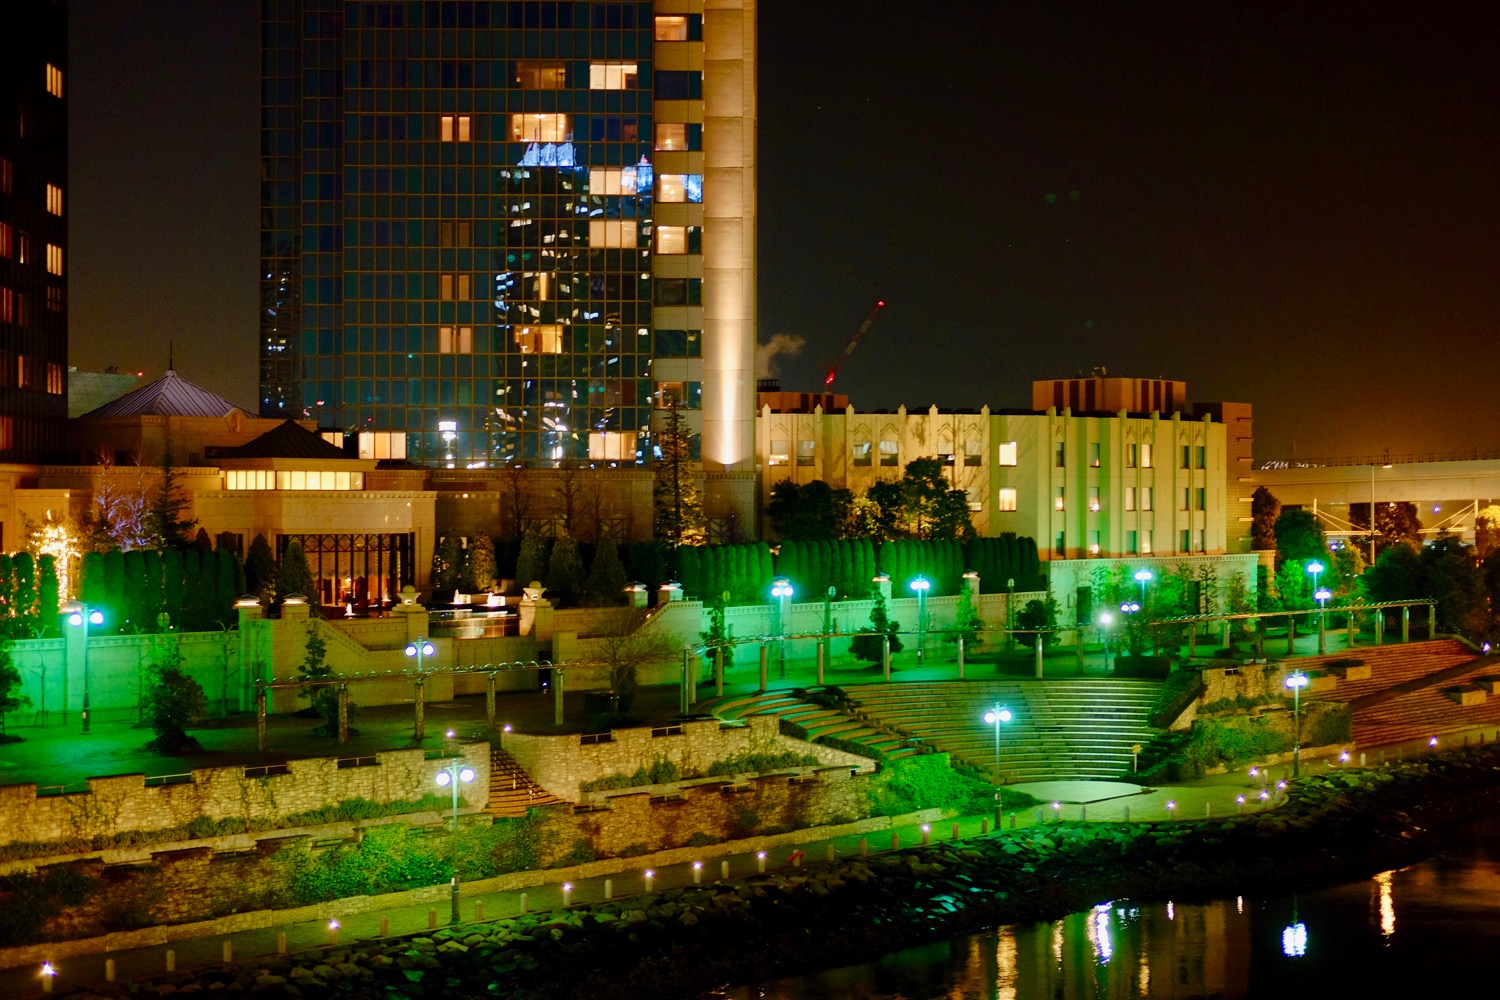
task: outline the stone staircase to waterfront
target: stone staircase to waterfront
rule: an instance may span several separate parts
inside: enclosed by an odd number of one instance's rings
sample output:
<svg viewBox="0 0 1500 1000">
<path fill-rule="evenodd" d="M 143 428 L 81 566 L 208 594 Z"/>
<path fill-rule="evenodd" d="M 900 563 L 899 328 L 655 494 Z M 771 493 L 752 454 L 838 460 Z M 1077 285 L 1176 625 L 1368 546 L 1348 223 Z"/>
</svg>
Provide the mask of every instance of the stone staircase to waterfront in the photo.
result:
<svg viewBox="0 0 1500 1000">
<path fill-rule="evenodd" d="M 1361 677 L 1342 677 L 1327 697 L 1344 702 L 1353 702 L 1390 691 L 1411 682 L 1426 679 L 1440 679 L 1445 673 L 1475 660 L 1477 653 L 1457 639 L 1439 639 L 1395 645 L 1357 648 L 1343 653 L 1288 659 L 1282 662 L 1308 672 L 1344 673 L 1336 664 L 1350 660 L 1361 661 L 1364 669 L 1356 671 L 1368 675 Z"/>
<path fill-rule="evenodd" d="M 535 783 L 514 758 L 502 749 L 492 746 L 489 798 L 486 811 L 494 817 L 525 817 L 528 808 L 554 804 L 563 801 Z"/>
<path fill-rule="evenodd" d="M 712 699 L 698 704 L 696 710 L 713 714 L 722 719 L 734 720 L 753 715 L 771 715 L 801 727 L 812 741 L 824 735 L 879 750 L 887 758 L 899 758 L 924 752 L 919 742 L 910 740 L 903 734 L 886 727 L 872 725 L 867 721 L 841 711 L 824 707 L 786 692 L 768 692 Z"/>
<path fill-rule="evenodd" d="M 1500 657 L 1477 657 L 1465 647 L 1465 659 L 1459 664 L 1449 665 L 1350 699 L 1338 688 L 1329 697 L 1349 703 L 1353 715 L 1353 734 L 1356 746 L 1371 747 L 1429 739 L 1466 730 L 1491 728 L 1500 729 Z"/>
<path fill-rule="evenodd" d="M 1012 782 L 1054 779 L 1110 779 L 1130 771 L 1133 744 L 1146 744 L 1158 733 L 1147 720 L 1161 688 L 1159 681 L 1116 679 L 1073 679 L 1050 681 L 979 681 L 850 686 L 844 689 L 858 711 L 878 723 L 884 723 L 980 770 L 995 771 L 995 729 L 983 721 L 983 714 L 998 703 L 1012 710 L 1012 722 L 1001 724 L 999 770 L 1004 779 Z"/>
</svg>

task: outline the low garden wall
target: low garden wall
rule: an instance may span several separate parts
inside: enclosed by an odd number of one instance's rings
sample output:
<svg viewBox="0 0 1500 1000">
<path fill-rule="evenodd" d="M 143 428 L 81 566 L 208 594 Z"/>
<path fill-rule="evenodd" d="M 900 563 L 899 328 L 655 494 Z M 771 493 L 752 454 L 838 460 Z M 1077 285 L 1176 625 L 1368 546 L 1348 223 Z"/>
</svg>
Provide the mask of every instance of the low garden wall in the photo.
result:
<svg viewBox="0 0 1500 1000">
<path fill-rule="evenodd" d="M 266 768 L 227 767 L 195 769 L 187 774 L 149 780 L 142 774 L 88 778 L 84 791 L 39 795 L 36 783 L 0 786 L 0 834 L 11 844 L 106 840 L 131 831 L 152 831 L 233 820 L 265 829 L 295 814 L 308 813 L 354 799 L 380 803 L 417 800 L 438 790 L 433 779 L 439 767 L 422 749 L 387 751 L 363 758 L 313 758 L 288 761 L 285 765 Z M 490 769 L 489 747 L 485 742 L 462 745 L 460 753 L 477 774 L 468 795 L 478 801 L 487 798 Z"/>
</svg>

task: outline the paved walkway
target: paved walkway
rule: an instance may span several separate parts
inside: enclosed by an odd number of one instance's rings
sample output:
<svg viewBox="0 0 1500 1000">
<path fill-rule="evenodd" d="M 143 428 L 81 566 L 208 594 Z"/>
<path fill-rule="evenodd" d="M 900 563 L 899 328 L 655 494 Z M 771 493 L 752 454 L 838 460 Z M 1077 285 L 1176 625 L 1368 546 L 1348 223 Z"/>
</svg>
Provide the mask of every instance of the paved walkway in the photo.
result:
<svg viewBox="0 0 1500 1000">
<path fill-rule="evenodd" d="M 1011 787 L 1043 798 L 1043 805 L 1004 815 L 1006 829 L 1080 818 L 1080 805 L 1089 821 L 1124 821 L 1156 821 L 1230 815 L 1237 811 L 1236 796 L 1245 795 L 1247 812 L 1266 807 L 1256 797 L 1261 786 L 1244 774 L 1218 776 L 1186 785 L 1149 789 L 1118 782 L 1046 782 Z M 325 921 L 310 921 L 179 942 L 172 945 L 178 970 L 221 963 L 224 943 L 230 942 L 236 962 L 277 952 L 279 934 L 285 934 L 288 953 L 328 947 L 331 933 Z M 800 849 L 808 862 L 859 855 L 862 838 L 870 854 L 892 849 L 894 841 L 905 849 L 922 843 L 924 834 L 934 841 L 951 839 L 955 822 L 961 837 L 979 836 L 981 823 L 993 824 L 994 816 L 972 816 L 934 823 L 926 832 L 918 825 L 832 839 L 816 837 L 768 852 L 767 871 L 788 869 L 791 852 Z M 119 981 L 164 971 L 168 947 L 154 946 L 56 961 L 58 993 L 104 982 L 107 958 L 113 960 Z M 397 907 L 340 917 L 339 944 L 379 937 L 383 917 L 392 936 L 425 932 L 434 913 L 438 927 L 448 925 L 451 905 L 443 902 L 434 908 L 424 905 Z M 721 881 L 726 862 L 730 879 L 757 874 L 759 861 L 754 853 L 733 852 L 733 844 L 704 848 L 701 876 L 704 885 Z M 514 916 L 521 912 L 521 890 L 460 897 L 461 915 L 470 922 L 481 905 L 486 921 Z M 42 995 L 37 967 L 0 970 L 0 995 L 19 997 Z M 613 898 L 620 899 L 646 892 L 645 874 L 651 859 L 642 857 L 637 868 L 611 876 Z M 559 880 L 524 890 L 530 912 L 564 906 L 564 884 Z M 695 874 L 691 861 L 653 869 L 652 891 L 690 885 Z M 605 898 L 605 875 L 572 881 L 570 900 L 573 904 L 598 902 Z"/>
</svg>

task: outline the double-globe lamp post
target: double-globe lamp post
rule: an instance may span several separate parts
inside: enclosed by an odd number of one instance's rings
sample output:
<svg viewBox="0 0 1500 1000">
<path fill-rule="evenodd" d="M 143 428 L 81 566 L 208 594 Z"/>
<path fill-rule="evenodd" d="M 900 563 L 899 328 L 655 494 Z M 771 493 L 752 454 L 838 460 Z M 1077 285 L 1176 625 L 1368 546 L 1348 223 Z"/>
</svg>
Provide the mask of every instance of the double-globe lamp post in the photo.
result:
<svg viewBox="0 0 1500 1000">
<path fill-rule="evenodd" d="M 92 609 L 85 605 L 81 605 L 68 616 L 69 625 L 83 628 L 83 690 L 81 714 L 81 733 L 86 734 L 91 732 L 90 701 L 89 627 L 101 625 L 105 619 L 100 609 Z"/>
<path fill-rule="evenodd" d="M 916 593 L 918 600 L 918 639 L 917 660 L 919 667 L 924 663 L 925 639 L 927 628 L 925 604 L 927 593 L 932 584 L 924 576 L 920 575 L 910 583 L 910 588 Z"/>
<path fill-rule="evenodd" d="M 452 814 L 452 827 L 455 840 L 454 862 L 455 872 L 451 882 L 451 902 L 450 923 L 455 924 L 460 922 L 459 901 L 459 888 L 456 873 L 458 859 L 457 844 L 459 798 L 459 784 L 474 782 L 476 775 L 474 770 L 455 757 L 439 770 L 435 777 L 436 785 L 451 788 Z"/>
<path fill-rule="evenodd" d="M 773 629 L 778 638 L 778 668 L 779 676 L 784 678 L 786 674 L 785 634 L 789 617 L 789 602 L 794 593 L 794 588 L 786 577 L 778 577 L 773 580 L 771 593 L 775 601 L 773 607 L 776 617 Z"/>
<path fill-rule="evenodd" d="M 416 658 L 418 672 L 422 672 L 424 658 L 435 654 L 435 648 L 427 637 L 420 637 L 405 645 L 405 655 Z"/>
<path fill-rule="evenodd" d="M 1294 697 L 1294 744 L 1293 777 L 1300 777 L 1300 690 L 1308 685 L 1309 677 L 1299 669 L 1294 671 L 1285 680 L 1285 685 L 1292 690 Z"/>
<path fill-rule="evenodd" d="M 1133 578 L 1140 584 L 1141 592 L 1141 597 L 1140 601 L 1143 606 L 1146 602 L 1146 597 L 1147 585 L 1155 577 L 1151 570 L 1143 568 L 1138 570 L 1133 574 Z"/>
<path fill-rule="evenodd" d="M 1009 709 L 997 702 L 994 707 L 983 715 L 983 722 L 994 727 L 995 741 L 995 769 L 997 783 L 1000 779 L 1000 735 L 1002 723 L 1009 723 L 1013 717 Z"/>
</svg>

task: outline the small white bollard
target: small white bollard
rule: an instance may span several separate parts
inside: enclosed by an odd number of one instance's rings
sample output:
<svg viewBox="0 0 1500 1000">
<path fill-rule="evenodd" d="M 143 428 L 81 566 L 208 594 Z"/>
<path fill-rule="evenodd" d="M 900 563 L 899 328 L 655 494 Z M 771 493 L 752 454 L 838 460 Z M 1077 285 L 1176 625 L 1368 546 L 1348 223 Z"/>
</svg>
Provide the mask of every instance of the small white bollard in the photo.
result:
<svg viewBox="0 0 1500 1000">
<path fill-rule="evenodd" d="M 613 879 L 606 879 L 604 885 L 604 898 L 610 901 L 613 897 Z"/>
<path fill-rule="evenodd" d="M 521 892 L 519 899 L 519 912 L 525 915 L 528 911 L 529 893 Z"/>
<path fill-rule="evenodd" d="M 227 939 L 222 942 L 221 954 L 222 952 L 222 961 L 227 964 L 233 962 L 233 942 Z"/>
<path fill-rule="evenodd" d="M 859 843 L 858 850 L 859 856 L 868 856 L 868 843 L 867 838 L 861 836 Z"/>
<path fill-rule="evenodd" d="M 981 818 L 980 834 L 985 835 L 989 833 L 988 824 L 988 818 Z"/>
<path fill-rule="evenodd" d="M 952 825 L 952 834 L 951 839 L 955 840 L 955 841 L 960 839 L 959 824 L 955 821 Z"/>
<path fill-rule="evenodd" d="M 115 982 L 117 974 L 116 963 L 114 958 L 106 959 L 105 966 L 105 978 L 107 982 Z"/>
<path fill-rule="evenodd" d="M 340 923 L 335 919 L 330 919 L 328 926 L 328 942 L 330 946 L 336 946 L 339 942 Z"/>
<path fill-rule="evenodd" d="M 1205 818 L 1212 818 L 1212 803 L 1205 803 Z"/>
<path fill-rule="evenodd" d="M 482 921 L 485 919 L 484 914 L 484 905 L 482 901 L 475 901 L 475 921 Z"/>
<path fill-rule="evenodd" d="M 53 990 L 53 982 L 57 975 L 55 967 L 49 962 L 44 962 L 41 968 L 40 975 L 42 982 L 42 991 L 50 994 Z"/>
<path fill-rule="evenodd" d="M 571 900 L 573 889 L 573 884 L 564 882 L 561 888 L 562 892 L 562 904 L 564 908 L 571 906 Z"/>
<path fill-rule="evenodd" d="M 1125 805 L 1123 813 L 1123 822 L 1128 823 L 1130 822 L 1130 809 L 1129 805 Z"/>
<path fill-rule="evenodd" d="M 1361 752 L 1359 756 L 1360 766 L 1365 768 L 1366 764 L 1366 752 Z"/>
<path fill-rule="evenodd" d="M 728 860 L 721 861 L 721 880 L 728 880 L 730 876 L 730 864 Z"/>
<path fill-rule="evenodd" d="M 891 835 L 891 849 L 895 850 L 899 849 L 899 832 L 893 831 Z"/>
<path fill-rule="evenodd" d="M 431 907 L 428 911 L 428 918 L 427 922 L 429 930 L 436 929 L 437 925 L 437 910 Z"/>
<path fill-rule="evenodd" d="M 836 860 L 836 849 L 834 843 L 830 842 L 826 848 L 826 859 L 831 862 Z"/>
<path fill-rule="evenodd" d="M 1245 798 L 1243 795 L 1236 796 L 1237 814 L 1242 815 L 1244 810 Z"/>
<path fill-rule="evenodd" d="M 643 872 L 644 890 L 649 894 L 652 890 L 652 885 L 654 877 L 654 870 L 648 869 Z"/>
<path fill-rule="evenodd" d="M 924 846 L 929 844 L 931 828 L 929 824 L 923 823 L 920 828 L 921 832 L 921 841 Z"/>
<path fill-rule="evenodd" d="M 701 885 L 703 864 L 699 861 L 692 862 L 693 882 L 696 885 Z"/>
<path fill-rule="evenodd" d="M 767 856 L 765 851 L 758 851 L 756 856 L 757 860 L 757 869 L 759 873 L 764 873 L 766 870 L 766 862 Z"/>
<path fill-rule="evenodd" d="M 389 916 L 381 916 L 379 928 L 380 926 L 379 936 L 383 938 L 389 936 Z M 279 937 L 284 939 L 284 935 L 279 935 Z M 284 940 L 280 943 L 284 946 Z"/>
<path fill-rule="evenodd" d="M 1087 820 L 1086 804 L 1081 804 L 1080 807 L 1079 822 L 1086 822 Z"/>
<path fill-rule="evenodd" d="M 1175 819 L 1176 802 L 1170 799 L 1166 804 L 1166 808 L 1168 815 L 1168 819 L 1171 820 Z"/>
<path fill-rule="evenodd" d="M 1054 801 L 1052 804 L 1054 823 L 1061 821 L 1061 812 L 1062 804 L 1058 801 Z"/>
<path fill-rule="evenodd" d="M 165 970 L 169 972 L 176 970 L 176 954 L 175 949 L 167 949 L 165 953 Z"/>
<path fill-rule="evenodd" d="M 1038 806 L 1037 811 L 1037 817 L 1036 821 L 1038 825 L 1044 824 L 1044 807 Z"/>
</svg>

